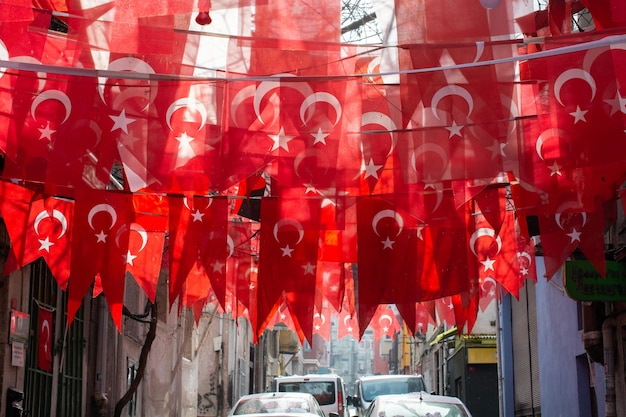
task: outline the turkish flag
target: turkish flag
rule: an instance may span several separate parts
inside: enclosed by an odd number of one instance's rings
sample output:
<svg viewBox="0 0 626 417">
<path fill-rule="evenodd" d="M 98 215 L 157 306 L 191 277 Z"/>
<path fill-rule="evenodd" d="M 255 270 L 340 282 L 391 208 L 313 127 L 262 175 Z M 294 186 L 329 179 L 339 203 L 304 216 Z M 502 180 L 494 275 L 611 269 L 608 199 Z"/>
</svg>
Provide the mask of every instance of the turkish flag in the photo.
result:
<svg viewBox="0 0 626 417">
<path fill-rule="evenodd" d="M 208 207 L 209 200 L 205 198 L 170 197 L 169 208 L 169 245 L 168 249 L 169 279 L 169 298 L 170 308 L 182 292 L 183 286 L 192 268 L 201 269 L 197 267 L 200 246 L 200 240 L 203 234 L 207 233 L 210 228 L 210 219 L 204 211 L 204 207 Z"/>
<path fill-rule="evenodd" d="M 44 372 L 52 372 L 53 366 L 53 359 L 52 355 L 54 346 L 53 328 L 54 330 L 53 311 L 42 306 L 43 305 L 38 305 L 38 322 L 37 327 L 38 331 L 37 336 L 37 367 Z"/>
<path fill-rule="evenodd" d="M 154 302 L 156 295 L 156 290 L 161 268 L 161 262 L 163 255 L 165 239 L 165 233 L 168 228 L 168 211 L 167 200 L 151 194 L 133 195 L 134 215 L 133 221 L 126 230 L 118 232 L 117 238 L 128 240 L 128 251 L 126 255 L 126 271 L 130 273 L 149 299 Z"/>
<path fill-rule="evenodd" d="M 376 309 L 368 326 L 373 330 L 375 341 L 382 339 L 385 336 L 393 338 L 396 332 L 400 330 L 401 326 L 396 315 L 393 305 L 381 304 Z"/>
<path fill-rule="evenodd" d="M 313 321 L 313 334 L 317 334 L 329 343 L 331 339 L 331 332 L 332 310 L 328 303 L 323 303 L 321 309 L 314 308 Z"/>
<path fill-rule="evenodd" d="M 567 195 L 562 195 L 559 207 L 554 215 L 539 216 L 540 234 L 546 268 L 546 276 L 550 280 L 576 248 L 580 248 L 587 258 L 603 277 L 606 271 L 606 263 L 604 253 L 604 230 L 603 213 L 600 201 L 594 211 L 583 211 L 578 202 L 574 200 L 569 200 Z"/>
<path fill-rule="evenodd" d="M 358 312 L 360 327 L 363 331 L 371 319 L 377 305 L 384 302 L 392 303 L 413 301 L 416 293 L 406 288 L 415 288 L 416 280 L 416 269 L 414 263 L 417 251 L 416 220 L 398 210 L 388 202 L 376 197 L 367 197 L 357 202 L 358 248 Z M 394 276 L 393 282 L 379 279 L 382 276 Z"/>
<path fill-rule="evenodd" d="M 128 252 L 128 241 L 122 238 L 122 234 L 127 230 L 133 219 L 133 210 L 132 195 L 121 192 L 85 189 L 77 190 L 76 199 L 76 213 L 73 231 L 73 249 L 76 253 L 72 258 L 68 306 L 68 320 L 77 311 L 80 306 L 82 298 L 94 280 L 99 276 L 103 290 L 112 318 L 120 330 L 125 283 L 126 263 Z"/>
<path fill-rule="evenodd" d="M 1 182 L 0 187 L 0 210 L 4 218 L 12 221 L 7 221 L 7 230 L 12 243 L 12 250 L 15 255 L 18 269 L 41 257 L 45 260 L 57 282 L 62 289 L 66 289 L 70 272 L 71 246 L 71 230 L 73 222 L 74 201 L 52 197 L 44 197 L 16 184 Z"/>
<path fill-rule="evenodd" d="M 261 211 L 260 246 L 259 253 L 258 302 L 257 309 L 259 322 L 264 321 L 272 307 L 283 294 L 287 295 L 290 310 L 294 313 L 294 319 L 299 321 L 305 335 L 310 336 L 312 331 L 312 313 L 308 308 L 314 304 L 319 233 L 318 229 L 312 230 L 304 229 L 301 223 L 294 218 L 286 217 L 280 218 L 278 200 L 265 197 L 262 201 Z"/>
<path fill-rule="evenodd" d="M 317 266 L 316 295 L 315 307 L 319 310 L 323 304 L 328 303 L 336 310 L 340 310 L 344 295 L 345 285 L 345 269 L 348 265 L 341 263 L 318 261 Z"/>
</svg>

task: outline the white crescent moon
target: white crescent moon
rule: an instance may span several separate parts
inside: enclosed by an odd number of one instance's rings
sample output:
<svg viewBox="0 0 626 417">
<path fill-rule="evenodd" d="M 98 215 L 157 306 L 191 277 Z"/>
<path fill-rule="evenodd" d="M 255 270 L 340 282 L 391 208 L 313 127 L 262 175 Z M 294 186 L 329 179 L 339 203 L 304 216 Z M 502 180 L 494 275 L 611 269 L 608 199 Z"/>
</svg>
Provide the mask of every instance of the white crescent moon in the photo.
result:
<svg viewBox="0 0 626 417">
<path fill-rule="evenodd" d="M 456 95 L 462 98 L 467 102 L 469 107 L 467 117 L 472 113 L 474 104 L 473 98 L 469 91 L 462 87 L 454 84 L 450 84 L 439 89 L 433 96 L 431 102 L 431 108 L 434 116 L 439 120 L 442 120 L 439 116 L 437 111 L 437 107 L 440 101 L 445 97 L 452 95 Z"/>
<path fill-rule="evenodd" d="M 585 71 L 591 72 L 591 68 L 596 58 L 598 58 L 602 53 L 609 51 L 604 48 L 592 48 L 586 52 L 584 57 L 582 66 Z M 615 50 L 626 50 L 626 43 L 622 42 L 616 43 L 611 43 L 608 49 Z M 615 35 L 604 37 L 605 40 L 614 39 L 618 39 L 622 36 Z"/>
<path fill-rule="evenodd" d="M 239 125 L 236 120 L 235 117 L 238 107 L 246 100 L 254 97 L 255 92 L 256 88 L 255 85 L 249 85 L 238 91 L 235 95 L 232 100 L 230 106 L 231 115 L 233 119 L 234 126 L 239 127 Z"/>
<path fill-rule="evenodd" d="M 4 61 L 8 61 L 9 59 L 9 55 L 8 50 L 4 42 L 0 39 L 0 60 Z M 5 71 L 5 68 L 0 67 L 0 78 L 4 75 Z"/>
<path fill-rule="evenodd" d="M 88 215 L 88 223 L 92 230 L 95 230 L 93 226 L 93 218 L 96 214 L 101 212 L 105 212 L 109 214 L 111 218 L 111 224 L 108 229 L 111 230 L 115 224 L 117 220 L 117 214 L 113 206 L 109 204 L 104 203 L 95 205 L 89 212 Z"/>
<path fill-rule="evenodd" d="M 289 218 L 287 219 L 281 219 L 274 225 L 273 232 L 274 237 L 277 242 L 280 242 L 278 238 L 278 231 L 280 227 L 289 225 L 294 227 L 299 233 L 299 238 L 296 245 L 300 243 L 304 236 L 304 230 L 302 224 L 298 221 L 294 219 Z"/>
<path fill-rule="evenodd" d="M 384 218 L 391 218 L 395 219 L 399 227 L 398 231 L 396 235 L 397 237 L 401 233 L 403 229 L 404 223 L 402 216 L 397 212 L 393 210 L 389 209 L 385 209 L 378 212 L 374 217 L 372 221 L 372 228 L 376 234 L 376 235 L 380 236 L 377 230 L 378 222 Z"/>
<path fill-rule="evenodd" d="M 92 120 L 82 119 L 71 125 L 75 130 L 81 127 L 85 126 L 94 132 L 96 137 L 96 141 L 92 148 L 95 148 L 99 144 L 102 136 L 102 131 L 98 124 Z"/>
<path fill-rule="evenodd" d="M 508 110 L 510 115 L 512 119 L 510 123 L 511 127 L 510 132 L 515 131 L 517 124 L 515 121 L 520 117 L 519 107 L 518 107 L 516 102 L 509 96 L 504 94 L 500 94 L 500 98 L 504 108 Z"/>
<path fill-rule="evenodd" d="M 596 93 L 596 83 L 594 79 L 589 72 L 582 69 L 573 68 L 563 71 L 557 78 L 554 83 L 554 94 L 558 102 L 563 106 L 563 103 L 560 96 L 561 92 L 561 89 L 566 82 L 573 79 L 580 79 L 586 82 L 590 86 L 592 95 L 590 101 L 593 101 Z"/>
<path fill-rule="evenodd" d="M 244 275 L 247 279 L 251 274 L 255 273 L 258 273 L 258 268 L 254 267 L 251 267 L 247 269 Z"/>
<path fill-rule="evenodd" d="M 138 252 L 140 252 L 144 249 L 147 244 L 148 238 L 147 232 L 144 227 L 137 223 L 130 223 L 130 228 L 125 224 L 120 227 L 117 232 L 115 241 L 119 248 L 119 240 L 121 235 L 128 230 L 137 232 L 142 239 L 142 244 Z"/>
<path fill-rule="evenodd" d="M 125 71 L 149 74 L 155 74 L 155 72 L 149 64 L 142 60 L 132 57 L 124 57 L 115 60 L 109 63 L 108 68 L 109 71 Z M 103 103 L 107 104 L 103 94 L 107 79 L 106 77 L 98 77 L 99 80 L 98 85 L 98 90 Z M 151 97 L 144 110 L 145 111 L 152 103 L 156 95 L 159 86 L 155 83 L 154 87 L 151 84 Z M 124 96 L 123 101 L 131 97 L 132 96 Z M 119 104 L 119 100 L 116 100 L 116 104 Z"/>
<path fill-rule="evenodd" d="M 528 266 L 532 264 L 532 258 L 530 254 L 526 252 L 518 252 L 517 255 L 518 258 L 526 258 L 528 261 Z"/>
<path fill-rule="evenodd" d="M 326 321 L 325 316 L 323 314 L 319 313 L 315 313 L 314 318 L 320 318 L 321 322 L 321 325 L 324 325 Z"/>
<path fill-rule="evenodd" d="M 537 153 L 541 160 L 545 160 L 545 159 L 542 153 L 542 148 L 545 140 L 552 138 L 559 138 L 567 136 L 564 131 L 560 129 L 554 128 L 549 128 L 540 134 L 537 140 L 535 148 Z"/>
<path fill-rule="evenodd" d="M 341 118 L 342 112 L 342 108 L 341 104 L 337 98 L 333 95 L 327 92 L 318 92 L 311 95 L 307 96 L 301 105 L 300 110 L 300 117 L 303 123 L 306 125 L 310 118 L 310 113 L 308 118 L 306 116 L 306 112 L 308 108 L 316 103 L 321 102 L 327 103 L 333 107 L 335 111 L 335 120 L 332 126 L 336 126 Z"/>
<path fill-rule="evenodd" d="M 36 217 L 33 226 L 34 229 L 38 236 L 40 234 L 38 229 L 41 221 L 46 218 L 55 218 L 60 222 L 61 226 L 61 231 L 57 239 L 59 239 L 64 235 L 67 230 L 67 220 L 63 213 L 58 210 L 54 209 L 53 208 L 51 217 L 46 210 L 42 210 Z"/>
<path fill-rule="evenodd" d="M 428 152 L 432 153 L 438 156 L 442 162 L 443 168 L 440 179 L 449 178 L 450 174 L 450 167 L 448 155 L 442 147 L 434 143 L 426 143 L 421 145 L 416 149 L 414 151 L 411 160 L 411 166 L 413 171 L 417 172 L 417 167 L 416 160 L 418 156 L 425 154 Z"/>
<path fill-rule="evenodd" d="M 563 230 L 563 227 L 561 223 L 561 217 L 565 210 L 570 209 L 576 209 L 574 210 L 580 209 L 580 204 L 571 201 L 563 203 L 559 206 L 555 215 L 555 221 L 559 227 Z M 582 227 L 584 227 L 586 223 L 587 219 L 587 212 L 582 212 L 576 211 L 576 213 L 580 214 L 582 218 Z"/>
<path fill-rule="evenodd" d="M 314 92 L 308 83 L 300 82 L 281 83 L 280 81 L 275 81 L 264 81 L 260 83 L 254 94 L 253 107 L 258 120 L 265 125 L 265 123 L 262 119 L 260 109 L 261 102 L 267 93 L 276 88 L 281 87 L 289 87 L 301 93 L 303 97 L 307 97 L 315 93 Z M 292 74 L 281 73 L 274 75 L 280 77 L 298 77 Z"/>
<path fill-rule="evenodd" d="M 367 70 L 370 75 L 371 74 L 380 73 L 380 66 L 382 59 L 380 55 L 375 57 L 368 63 Z M 371 78 L 370 76 L 370 80 L 374 81 L 372 76 Z"/>
<path fill-rule="evenodd" d="M 44 333 L 45 333 L 44 341 L 45 345 L 44 344 L 46 353 L 48 352 L 48 344 L 50 337 L 50 324 L 48 320 L 44 320 L 42 323 L 41 333 L 43 337 Z"/>
<path fill-rule="evenodd" d="M 498 285 L 497 284 L 496 280 L 492 277 L 486 277 L 481 285 L 481 289 L 486 292 L 485 285 L 487 282 L 491 282 L 494 288 Z"/>
<path fill-rule="evenodd" d="M 383 127 L 389 132 L 391 139 L 391 146 L 387 156 L 391 155 L 396 146 L 397 139 L 396 136 L 395 131 L 397 128 L 395 124 L 392 119 L 388 116 L 380 112 L 367 112 L 362 114 L 361 125 L 362 127 L 371 124 L 378 125 Z"/>
<path fill-rule="evenodd" d="M 298 171 L 300 165 L 305 159 L 313 157 L 317 157 L 321 160 L 324 167 L 324 173 L 325 175 L 328 171 L 329 164 L 330 162 L 326 153 L 316 149 L 306 149 L 298 153 L 298 154 L 294 160 L 294 171 L 298 177 L 302 178 Z"/>
<path fill-rule="evenodd" d="M 476 47 L 476 55 L 473 61 L 474 62 L 478 62 L 483 53 L 485 48 L 485 44 L 484 41 L 477 41 L 476 43 L 475 41 Z"/>
<path fill-rule="evenodd" d="M 384 319 L 388 320 L 389 324 L 390 327 L 393 322 L 393 321 L 390 315 L 386 314 L 384 314 L 380 316 L 378 321 L 380 325 L 384 325 L 382 323 L 383 319 Z"/>
<path fill-rule="evenodd" d="M 43 101 L 48 100 L 56 100 L 63 104 L 65 111 L 65 116 L 62 122 L 63 123 L 69 118 L 72 108 L 71 100 L 69 98 L 65 93 L 59 90 L 46 90 L 36 96 L 31 105 L 31 114 L 32 118 L 36 120 L 35 113 L 37 108 Z"/>
<path fill-rule="evenodd" d="M 186 208 L 191 211 L 192 210 L 189 205 L 188 202 L 188 198 L 189 197 L 185 196 L 183 198 L 183 203 Z M 205 206 L 203 210 L 205 210 L 211 206 L 213 201 L 213 199 L 212 198 L 208 198 L 208 202 L 206 206 Z M 195 209 L 195 204 L 194 207 Z"/>
<path fill-rule="evenodd" d="M 347 321 L 352 319 L 352 316 L 349 314 L 345 316 L 343 320 L 344 326 L 348 327 Z"/>
<path fill-rule="evenodd" d="M 484 236 L 488 236 L 495 240 L 497 244 L 498 248 L 496 254 L 500 252 L 502 245 L 501 238 L 495 235 L 495 230 L 490 228 L 478 228 L 471 236 L 469 242 L 469 246 L 473 254 L 477 256 L 475 249 L 475 243 L 477 239 Z"/>
<path fill-rule="evenodd" d="M 202 102 L 194 98 L 187 97 L 183 97 L 176 100 L 168 107 L 165 118 L 168 126 L 170 130 L 173 130 L 171 124 L 171 118 L 174 112 L 179 109 L 185 107 L 193 109 L 197 111 L 201 116 L 201 123 L 198 130 L 205 126 L 207 118 L 207 111 L 205 107 Z"/>
<path fill-rule="evenodd" d="M 227 235 L 227 244 L 229 251 L 227 258 L 231 258 L 234 253 L 234 242 L 231 236 L 229 235 Z"/>
<path fill-rule="evenodd" d="M 33 64 L 42 65 L 41 61 L 31 56 L 16 56 L 10 59 L 7 57 L 8 61 L 17 62 L 28 63 Z M 37 93 L 40 93 L 44 89 L 46 82 L 46 72 L 36 72 L 39 79 Z M 4 69 L 0 69 L 0 72 L 4 73 Z M 1 47 L 0 50 L 1 52 Z"/>
</svg>

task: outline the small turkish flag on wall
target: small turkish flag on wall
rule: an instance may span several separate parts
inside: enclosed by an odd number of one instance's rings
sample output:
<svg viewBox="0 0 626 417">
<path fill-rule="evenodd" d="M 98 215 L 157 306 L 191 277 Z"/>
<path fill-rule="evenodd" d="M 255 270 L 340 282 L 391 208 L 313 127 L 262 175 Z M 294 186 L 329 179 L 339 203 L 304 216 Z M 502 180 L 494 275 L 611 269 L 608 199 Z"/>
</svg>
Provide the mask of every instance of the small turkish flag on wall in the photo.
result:
<svg viewBox="0 0 626 417">
<path fill-rule="evenodd" d="M 53 311 L 40 306 L 39 305 L 38 314 L 38 331 L 37 344 L 38 342 L 37 351 L 37 365 L 39 369 L 45 372 L 52 372 L 52 357 L 53 339 L 52 335 L 53 323 Z"/>
</svg>

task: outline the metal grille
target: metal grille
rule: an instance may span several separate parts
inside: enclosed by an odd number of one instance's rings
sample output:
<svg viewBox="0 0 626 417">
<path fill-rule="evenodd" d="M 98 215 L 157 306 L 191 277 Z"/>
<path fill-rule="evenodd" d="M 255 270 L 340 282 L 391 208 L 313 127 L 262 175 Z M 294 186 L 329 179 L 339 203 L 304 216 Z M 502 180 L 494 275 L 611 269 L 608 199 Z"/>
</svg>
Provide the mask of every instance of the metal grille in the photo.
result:
<svg viewBox="0 0 626 417">
<path fill-rule="evenodd" d="M 59 392 L 59 411 L 56 416 L 78 417 L 82 417 L 82 388 L 83 366 L 83 352 L 86 342 L 84 331 L 84 308 L 81 307 L 74 318 L 70 327 L 65 326 L 65 349 L 61 358 L 59 381 L 60 385 Z M 67 314 L 65 307 L 67 304 L 66 293 L 63 293 L 63 300 L 61 304 L 63 308 L 63 324 L 67 323 Z"/>
<path fill-rule="evenodd" d="M 53 374 L 41 370 L 37 367 L 39 338 L 38 328 L 39 312 L 39 305 L 48 306 L 52 310 L 56 304 L 58 287 L 45 263 L 40 259 L 31 265 L 30 287 L 31 293 L 29 310 L 31 315 L 30 323 L 32 336 L 29 341 L 25 378 L 25 393 L 23 403 L 25 414 L 30 416 L 47 417 L 51 415 Z M 55 328 L 58 313 L 55 311 L 51 328 Z M 53 332 L 52 341 L 56 338 Z"/>
<path fill-rule="evenodd" d="M 25 415 L 43 417 L 55 416 L 72 417 L 82 417 L 82 401 L 83 353 L 86 341 L 84 335 L 84 307 L 79 309 L 70 327 L 66 327 L 67 319 L 65 306 L 67 305 L 66 293 L 61 292 L 43 259 L 31 263 L 30 290 L 31 333 L 33 337 L 29 341 L 25 380 L 25 395 L 23 403 Z M 52 336 L 54 358 L 61 358 L 53 364 L 59 370 L 57 382 L 53 378 L 54 372 L 42 371 L 38 366 L 38 347 L 39 343 L 38 320 L 40 306 L 53 310 Z"/>
</svg>

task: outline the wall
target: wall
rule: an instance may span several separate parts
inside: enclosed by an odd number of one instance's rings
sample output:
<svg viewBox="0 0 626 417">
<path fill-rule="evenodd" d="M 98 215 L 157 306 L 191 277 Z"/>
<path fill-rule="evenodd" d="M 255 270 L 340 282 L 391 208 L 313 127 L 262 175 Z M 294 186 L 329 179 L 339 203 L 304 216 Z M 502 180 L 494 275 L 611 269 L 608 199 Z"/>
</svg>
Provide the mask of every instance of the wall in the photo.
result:
<svg viewBox="0 0 626 417">
<path fill-rule="evenodd" d="M 540 374 L 541 404 L 541 414 L 547 416 L 589 417 L 589 412 L 579 410 L 579 388 L 585 391 L 587 387 L 579 387 L 578 381 L 581 368 L 577 366 L 577 357 L 586 355 L 582 341 L 582 330 L 578 328 L 578 315 L 577 302 L 571 299 L 564 291 L 560 271 L 556 274 L 552 280 L 548 281 L 544 278 L 545 268 L 542 257 L 537 257 L 537 274 L 539 278 L 536 287 L 536 299 L 538 335 L 538 355 Z M 599 415 L 604 415 L 604 370 L 601 365 L 593 364 L 599 409 Z"/>
</svg>

